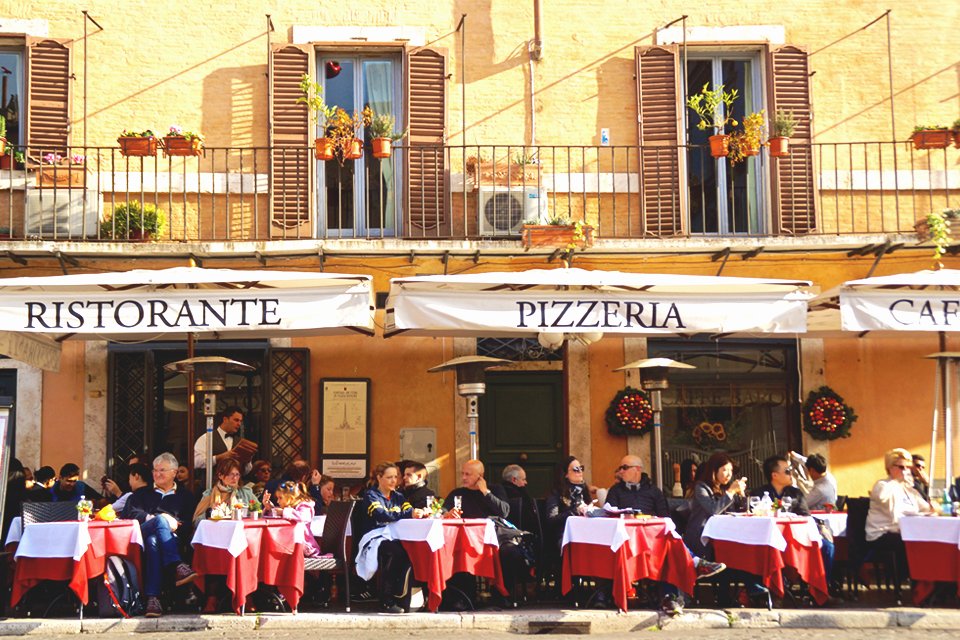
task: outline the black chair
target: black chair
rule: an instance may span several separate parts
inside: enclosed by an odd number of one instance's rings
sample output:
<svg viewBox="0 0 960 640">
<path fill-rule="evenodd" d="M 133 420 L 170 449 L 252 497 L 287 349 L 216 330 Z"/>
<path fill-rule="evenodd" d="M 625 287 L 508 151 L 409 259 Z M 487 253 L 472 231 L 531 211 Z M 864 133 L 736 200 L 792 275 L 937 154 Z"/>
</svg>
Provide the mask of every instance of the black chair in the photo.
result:
<svg viewBox="0 0 960 640">
<path fill-rule="evenodd" d="M 863 567 L 872 563 L 878 589 L 885 583 L 888 588 L 892 586 L 898 607 L 902 602 L 901 582 L 896 552 L 878 549 L 866 541 L 865 527 L 871 500 L 866 496 L 846 499 L 847 514 L 847 531 L 848 557 L 846 574 L 848 587 L 855 595 L 861 583 L 860 574 Z"/>
<path fill-rule="evenodd" d="M 326 509 L 326 518 L 320 543 L 321 551 L 325 554 L 331 553 L 333 557 L 305 558 L 305 571 L 342 573 L 344 577 L 345 589 L 345 611 L 350 613 L 350 581 L 351 551 L 348 547 L 346 530 L 354 509 L 355 501 L 350 500 L 342 502 L 331 502 Z"/>
<path fill-rule="evenodd" d="M 34 523 L 41 523 L 63 521 L 75 521 L 77 518 L 77 503 L 73 502 L 24 502 L 22 506 L 22 522 L 24 526 Z"/>
</svg>

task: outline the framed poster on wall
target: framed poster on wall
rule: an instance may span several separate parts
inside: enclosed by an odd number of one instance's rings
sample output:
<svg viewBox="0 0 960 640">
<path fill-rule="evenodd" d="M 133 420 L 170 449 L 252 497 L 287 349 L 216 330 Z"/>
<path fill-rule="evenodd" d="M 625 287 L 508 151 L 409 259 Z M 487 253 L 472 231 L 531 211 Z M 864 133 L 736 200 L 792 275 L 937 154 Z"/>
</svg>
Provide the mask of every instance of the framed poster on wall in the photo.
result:
<svg viewBox="0 0 960 640">
<path fill-rule="evenodd" d="M 370 422 L 369 418 L 370 398 L 370 379 L 340 378 L 325 378 L 320 380 L 321 416 L 320 434 L 321 440 L 322 472 L 339 480 L 365 480 L 368 467 Z"/>
</svg>

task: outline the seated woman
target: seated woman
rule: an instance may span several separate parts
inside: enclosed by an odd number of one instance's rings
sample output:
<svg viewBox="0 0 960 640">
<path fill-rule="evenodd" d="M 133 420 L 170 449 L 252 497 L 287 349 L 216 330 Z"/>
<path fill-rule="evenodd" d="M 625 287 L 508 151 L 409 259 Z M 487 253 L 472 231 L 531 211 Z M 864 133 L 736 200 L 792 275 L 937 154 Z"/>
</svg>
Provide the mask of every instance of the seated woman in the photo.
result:
<svg viewBox="0 0 960 640">
<path fill-rule="evenodd" d="M 208 517 L 211 509 L 223 503 L 249 508 L 252 503 L 259 506 L 260 502 L 256 498 L 250 489 L 240 486 L 241 471 L 240 464 L 234 459 L 226 458 L 217 464 L 216 471 L 217 480 L 210 490 L 204 492 L 194 512 L 193 520 L 195 524 Z"/>
<path fill-rule="evenodd" d="M 311 478 L 311 484 L 309 488 L 309 492 L 315 503 L 315 511 L 316 515 L 324 515 L 329 504 L 335 500 L 335 482 L 333 478 L 329 476 L 321 474 L 316 470 L 313 470 Z"/>
<path fill-rule="evenodd" d="M 588 504 L 590 495 L 588 487 L 584 481 L 584 467 L 576 457 L 570 455 L 557 466 L 557 479 L 554 489 L 546 499 L 545 506 L 545 516 L 548 530 L 545 535 L 547 539 L 554 541 L 556 552 L 560 550 L 564 530 L 567 518 L 576 515 L 585 515 L 599 511 L 599 515 L 603 515 L 603 511 Z"/>
<path fill-rule="evenodd" d="M 712 516 L 730 512 L 741 512 L 746 510 L 746 478 L 733 479 L 733 460 L 725 453 L 719 452 L 714 454 L 698 468 L 696 481 L 693 486 L 690 515 L 683 538 L 687 546 L 694 555 L 711 560 L 715 559 L 712 547 L 702 542 L 701 537 L 707 521 Z M 719 575 L 718 604 L 722 606 L 729 606 L 729 583 L 738 581 L 746 584 L 748 596 L 752 602 L 770 604 L 768 590 L 761 585 L 758 577 L 750 574 L 729 569 Z"/>
<path fill-rule="evenodd" d="M 360 547 L 364 546 L 364 537 L 370 532 L 392 522 L 411 517 L 420 517 L 420 511 L 414 509 L 396 489 L 400 478 L 399 468 L 393 462 L 385 462 L 376 466 L 371 473 L 371 485 L 364 493 L 358 516 L 354 523 L 354 536 L 360 541 Z M 403 613 L 405 609 L 401 604 L 409 595 L 411 567 L 408 556 L 399 541 L 381 539 L 377 550 L 378 566 L 382 578 L 381 605 L 382 610 L 387 613 Z"/>
<path fill-rule="evenodd" d="M 276 496 L 276 503 L 282 510 L 282 517 L 287 520 L 300 521 L 306 524 L 309 532 L 309 526 L 314 516 L 314 502 L 310 497 L 305 486 L 293 481 L 285 481 L 278 486 Z M 321 555 L 321 551 L 314 535 L 306 535 L 306 543 L 303 547 L 304 557 L 315 557 Z"/>
<path fill-rule="evenodd" d="M 870 502 L 865 529 L 868 551 L 895 553 L 899 576 L 902 580 L 909 574 L 905 549 L 900 533 L 900 519 L 904 516 L 924 514 L 934 511 L 931 506 L 915 488 L 911 472 L 912 460 L 910 452 L 904 449 L 899 448 L 888 451 L 885 455 L 886 478 L 877 481 L 870 493 Z"/>
</svg>

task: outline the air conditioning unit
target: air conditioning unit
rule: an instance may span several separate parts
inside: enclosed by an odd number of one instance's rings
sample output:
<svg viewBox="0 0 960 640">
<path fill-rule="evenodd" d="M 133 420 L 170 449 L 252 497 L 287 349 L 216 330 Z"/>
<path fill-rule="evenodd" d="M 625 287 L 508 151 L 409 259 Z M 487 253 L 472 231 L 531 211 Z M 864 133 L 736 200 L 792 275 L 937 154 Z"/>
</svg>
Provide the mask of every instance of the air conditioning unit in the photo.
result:
<svg viewBox="0 0 960 640">
<path fill-rule="evenodd" d="M 479 219 L 480 236 L 519 236 L 523 225 L 527 223 L 536 223 L 542 214 L 546 214 L 548 205 L 546 190 L 536 187 L 479 186 L 478 191 Z"/>
<path fill-rule="evenodd" d="M 103 195 L 96 189 L 41 189 L 28 190 L 26 196 L 25 233 L 28 238 L 33 237 L 80 240 L 91 237 L 97 237 L 103 205 Z"/>
</svg>

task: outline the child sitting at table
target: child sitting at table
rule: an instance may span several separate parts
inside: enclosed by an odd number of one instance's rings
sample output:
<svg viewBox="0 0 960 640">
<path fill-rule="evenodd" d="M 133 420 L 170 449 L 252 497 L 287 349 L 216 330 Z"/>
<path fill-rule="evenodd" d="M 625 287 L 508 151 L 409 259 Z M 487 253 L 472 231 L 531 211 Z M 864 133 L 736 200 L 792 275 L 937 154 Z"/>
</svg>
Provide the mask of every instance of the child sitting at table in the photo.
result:
<svg viewBox="0 0 960 640">
<path fill-rule="evenodd" d="M 282 510 L 282 517 L 289 520 L 298 520 L 307 525 L 306 544 L 302 545 L 305 557 L 315 557 L 321 555 L 321 551 L 316 539 L 310 532 L 310 525 L 314 515 L 315 503 L 311 498 L 305 486 L 301 483 L 293 481 L 285 481 L 279 485 L 276 491 L 276 503 Z"/>
</svg>

